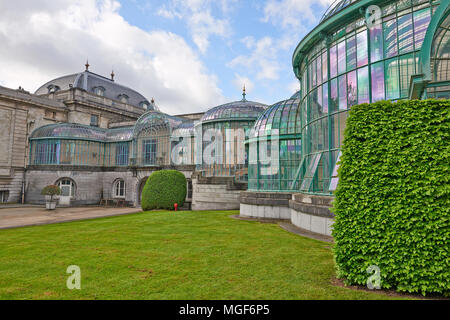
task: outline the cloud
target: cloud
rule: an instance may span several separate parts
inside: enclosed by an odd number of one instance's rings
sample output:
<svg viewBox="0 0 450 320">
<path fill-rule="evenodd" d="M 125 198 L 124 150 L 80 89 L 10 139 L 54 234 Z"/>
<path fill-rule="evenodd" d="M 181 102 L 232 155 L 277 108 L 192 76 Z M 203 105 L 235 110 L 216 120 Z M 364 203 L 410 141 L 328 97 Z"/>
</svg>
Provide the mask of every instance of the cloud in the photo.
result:
<svg viewBox="0 0 450 320">
<path fill-rule="evenodd" d="M 275 80 L 279 78 L 278 72 L 280 69 L 279 63 L 277 57 L 278 48 L 271 37 L 264 37 L 257 41 L 251 37 L 247 37 L 241 40 L 251 51 L 249 55 L 240 55 L 233 59 L 228 65 L 230 67 L 235 68 L 240 66 L 256 72 L 256 78 L 259 80 L 267 79 L 268 80 Z"/>
<path fill-rule="evenodd" d="M 204 110 L 208 107 L 222 103 L 224 99 L 215 75 L 209 74 L 197 55 L 183 38 L 173 33 L 162 31 L 145 31 L 129 24 L 119 14 L 120 5 L 117 1 L 109 0 L 94 1 L 86 0 L 33 1 L 17 0 L 13 2 L 5 1 L 0 2 L 0 77 L 4 85 L 15 88 L 21 86 L 32 92 L 45 82 L 60 76 L 84 70 L 83 64 L 88 56 L 92 71 L 107 76 L 113 67 L 116 74 L 116 81 L 140 92 L 149 99 L 153 96 L 162 111 L 177 114 Z"/>
<path fill-rule="evenodd" d="M 208 49 L 211 36 L 218 36 L 224 38 L 228 38 L 231 34 L 231 27 L 229 21 L 226 19 L 218 19 L 212 15 L 212 6 L 214 2 L 209 0 L 172 0 L 160 8 L 157 13 L 162 17 L 170 19 L 179 18 L 177 19 L 185 20 L 193 41 L 196 45 L 201 53 L 205 53 Z M 231 10 L 230 7 L 236 0 L 221 0 L 218 4 L 222 12 L 227 13 Z"/>
<path fill-rule="evenodd" d="M 243 88 L 245 84 L 246 92 L 247 94 L 252 92 L 253 88 L 254 88 L 254 84 L 248 77 L 242 76 L 239 74 L 235 73 L 233 83 L 237 90 L 240 91 L 243 89 Z"/>
<path fill-rule="evenodd" d="M 268 0 L 263 9 L 264 13 L 263 22 L 270 22 L 275 25 L 286 29 L 293 28 L 306 28 L 306 24 L 317 23 L 321 17 L 313 7 L 314 4 L 324 8 L 328 7 L 335 0 Z"/>
</svg>

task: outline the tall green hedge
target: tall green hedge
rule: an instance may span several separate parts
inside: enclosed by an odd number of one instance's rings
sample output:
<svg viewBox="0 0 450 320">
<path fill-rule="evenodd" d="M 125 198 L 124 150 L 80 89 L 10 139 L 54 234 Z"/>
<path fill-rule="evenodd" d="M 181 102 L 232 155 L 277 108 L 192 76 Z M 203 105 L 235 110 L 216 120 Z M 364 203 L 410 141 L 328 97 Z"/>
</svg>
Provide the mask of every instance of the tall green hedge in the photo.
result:
<svg viewBox="0 0 450 320">
<path fill-rule="evenodd" d="M 394 288 L 402 292 L 435 293 L 449 294 L 450 282 L 450 261 L 449 257 L 450 239 L 449 217 L 450 171 L 450 100 L 413 100 L 394 103 L 384 101 L 352 107 L 347 122 L 338 173 L 340 178 L 333 210 L 336 216 L 333 234 L 335 241 L 334 253 L 339 277 L 352 284 L 366 285 L 369 274 L 366 269 L 373 264 L 380 268 L 381 288 Z"/>
<path fill-rule="evenodd" d="M 142 201 L 141 205 L 143 210 L 162 209 L 166 209 L 170 210 L 174 208 L 174 204 L 177 203 L 179 207 L 183 206 L 186 197 L 187 189 L 185 176 L 181 172 L 174 170 L 163 170 L 152 173 L 151 175 L 147 180 L 142 192 Z"/>
</svg>

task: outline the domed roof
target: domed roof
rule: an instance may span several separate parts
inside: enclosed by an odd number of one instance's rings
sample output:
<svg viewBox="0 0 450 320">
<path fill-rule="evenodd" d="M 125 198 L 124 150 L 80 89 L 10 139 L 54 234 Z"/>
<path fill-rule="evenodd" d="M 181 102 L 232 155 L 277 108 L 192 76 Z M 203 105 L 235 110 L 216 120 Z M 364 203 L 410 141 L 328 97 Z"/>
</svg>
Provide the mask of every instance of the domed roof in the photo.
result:
<svg viewBox="0 0 450 320">
<path fill-rule="evenodd" d="M 49 138 L 83 139 L 103 142 L 124 141 L 128 141 L 132 139 L 133 129 L 135 127 L 126 127 L 110 129 L 106 129 L 84 125 L 71 123 L 59 123 L 57 124 L 52 124 L 43 126 L 34 130 L 30 136 L 30 139 Z"/>
<path fill-rule="evenodd" d="M 146 99 L 143 95 L 132 89 L 117 83 L 111 78 L 107 78 L 97 74 L 88 71 L 88 63 L 87 66 L 86 71 L 74 74 L 63 76 L 52 80 L 46 83 L 36 90 L 35 95 L 44 95 L 53 92 L 70 89 L 71 87 L 83 89 L 89 92 L 103 96 L 109 99 L 121 101 L 131 105 L 149 110 L 153 110 L 154 108 L 153 104 Z M 114 74 L 111 75 L 113 78 Z"/>
<path fill-rule="evenodd" d="M 329 7 L 325 13 L 323 15 L 320 21 L 321 22 L 327 19 L 338 12 L 355 2 L 360 0 L 335 0 Z"/>
<path fill-rule="evenodd" d="M 202 118 L 201 117 L 201 122 L 211 122 L 227 120 L 256 120 L 261 113 L 266 109 L 267 105 L 256 102 L 246 100 L 245 95 L 245 87 L 242 100 L 220 105 L 206 111 Z"/>
<path fill-rule="evenodd" d="M 289 99 L 278 102 L 269 107 L 263 114 L 261 114 L 255 123 L 250 138 L 269 136 L 273 134 L 301 134 L 300 106 L 299 108 L 300 100 L 300 92 L 298 92 Z"/>
<path fill-rule="evenodd" d="M 160 129 L 167 128 L 171 130 L 174 130 L 183 126 L 188 126 L 187 123 L 192 123 L 193 128 L 193 123 L 191 120 L 179 117 L 166 114 L 159 111 L 152 110 L 143 114 L 136 122 L 134 129 L 134 136 L 138 136 L 140 132 L 146 129 L 151 128 Z"/>
</svg>

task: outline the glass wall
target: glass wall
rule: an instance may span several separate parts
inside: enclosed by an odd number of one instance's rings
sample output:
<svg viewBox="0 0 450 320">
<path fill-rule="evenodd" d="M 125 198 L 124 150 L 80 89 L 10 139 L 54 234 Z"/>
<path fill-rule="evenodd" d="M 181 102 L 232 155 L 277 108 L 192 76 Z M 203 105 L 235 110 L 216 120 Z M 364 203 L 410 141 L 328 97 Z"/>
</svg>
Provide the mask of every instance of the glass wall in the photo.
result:
<svg viewBox="0 0 450 320">
<path fill-rule="evenodd" d="M 410 79 L 418 70 L 418 57 L 432 14 L 431 1 L 415 0 L 401 0 L 382 7 L 382 20 L 380 24 L 368 29 L 363 17 L 349 23 L 333 33 L 330 38 L 320 42 L 306 55 L 298 73 L 303 84 L 301 104 L 303 153 L 301 174 L 302 182 L 299 187 L 300 191 L 328 194 L 335 188 L 336 178 L 332 182 L 333 175 L 343 137 L 348 111 L 353 105 L 381 100 L 395 100 L 408 98 Z"/>
<path fill-rule="evenodd" d="M 301 117 L 299 105 L 300 99 L 300 93 L 298 92 L 289 99 L 277 103 L 271 106 L 258 118 L 247 142 L 247 147 L 250 151 L 248 174 L 248 189 L 255 191 L 290 191 L 298 189 L 299 171 L 301 159 Z M 322 73 L 322 69 L 317 73 Z"/>
</svg>

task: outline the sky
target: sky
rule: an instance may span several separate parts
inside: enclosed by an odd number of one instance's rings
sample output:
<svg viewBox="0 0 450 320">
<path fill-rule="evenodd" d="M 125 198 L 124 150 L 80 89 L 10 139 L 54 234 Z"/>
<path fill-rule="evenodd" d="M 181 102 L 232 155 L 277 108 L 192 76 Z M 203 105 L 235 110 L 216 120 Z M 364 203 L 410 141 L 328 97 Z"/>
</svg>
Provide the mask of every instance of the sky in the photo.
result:
<svg viewBox="0 0 450 320">
<path fill-rule="evenodd" d="M 300 88 L 291 65 L 293 51 L 302 38 L 316 26 L 332 0 L 170 0 L 166 1 L 150 0 L 0 0 L 0 85 L 16 89 L 20 86 L 32 93 L 46 82 L 61 76 L 84 71 L 84 65 L 89 58 L 90 71 L 108 77 L 113 69 L 116 82 L 135 89 L 149 99 L 154 98 L 161 111 L 171 114 L 179 114 L 205 111 L 220 104 L 242 99 L 242 88 L 245 83 L 248 100 L 264 103 L 269 105 L 288 98 Z"/>
</svg>

